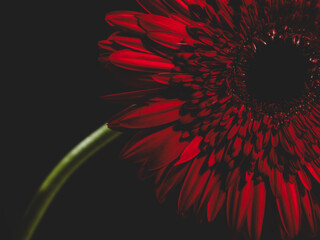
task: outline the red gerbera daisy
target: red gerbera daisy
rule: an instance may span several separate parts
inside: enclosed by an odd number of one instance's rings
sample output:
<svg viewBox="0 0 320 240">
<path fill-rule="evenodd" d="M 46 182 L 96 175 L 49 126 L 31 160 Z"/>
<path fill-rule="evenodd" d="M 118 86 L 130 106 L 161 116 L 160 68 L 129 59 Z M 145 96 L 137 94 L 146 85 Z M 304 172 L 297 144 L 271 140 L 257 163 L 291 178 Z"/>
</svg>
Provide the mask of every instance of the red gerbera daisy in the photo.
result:
<svg viewBox="0 0 320 240">
<path fill-rule="evenodd" d="M 120 157 L 142 163 L 140 177 L 155 176 L 156 197 L 163 202 L 172 189 L 179 188 L 178 210 L 182 215 L 192 211 L 200 217 L 212 222 L 220 210 L 226 211 L 227 221 L 232 230 L 242 233 L 250 239 L 259 239 L 261 235 L 266 209 L 277 210 L 270 218 L 276 222 L 282 237 L 292 239 L 301 233 L 310 236 L 315 236 L 320 218 L 319 192 L 320 172 L 320 147 L 319 50 L 320 46 L 319 33 L 320 2 L 315 0 L 137 0 L 148 13 L 125 11 L 112 12 L 106 15 L 106 21 L 119 31 L 98 44 L 104 50 L 99 60 L 129 85 L 136 87 L 136 91 L 105 96 L 104 99 L 112 102 L 134 104 L 109 120 L 109 127 L 121 131 L 132 129 L 139 131 L 123 149 Z"/>
</svg>

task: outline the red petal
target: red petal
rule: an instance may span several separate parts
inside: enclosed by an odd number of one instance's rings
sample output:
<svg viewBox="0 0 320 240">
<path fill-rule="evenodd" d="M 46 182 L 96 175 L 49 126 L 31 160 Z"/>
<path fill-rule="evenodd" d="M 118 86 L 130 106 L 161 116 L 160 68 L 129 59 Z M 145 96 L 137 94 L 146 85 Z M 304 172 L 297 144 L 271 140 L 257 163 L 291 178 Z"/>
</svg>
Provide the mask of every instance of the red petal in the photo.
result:
<svg viewBox="0 0 320 240">
<path fill-rule="evenodd" d="M 98 46 L 102 49 L 105 51 L 103 52 L 114 52 L 115 50 L 114 46 L 113 41 L 109 40 L 111 39 L 118 34 L 120 33 L 118 32 L 111 34 L 111 36 L 106 40 L 102 40 L 98 42 Z"/>
<path fill-rule="evenodd" d="M 297 188 L 296 183 L 292 183 L 284 181 L 282 181 L 281 188 L 281 194 L 279 194 L 279 196 L 276 200 L 281 220 L 284 228 L 286 232 L 290 238 L 293 238 L 298 235 L 298 234 L 300 230 L 300 219 L 301 215 L 300 211 L 300 195 Z"/>
<path fill-rule="evenodd" d="M 147 136 L 141 134 L 134 137 L 125 147 L 122 151 L 121 156 L 122 159 L 131 159 L 137 161 L 144 161 L 147 163 L 143 166 L 151 170 L 155 170 L 166 166 L 176 159 L 186 147 L 188 143 L 187 141 L 181 142 L 180 140 L 182 133 L 174 130 L 173 127 L 169 127 L 151 134 Z"/>
<path fill-rule="evenodd" d="M 313 206 L 314 212 L 318 221 L 320 220 L 320 204 L 318 198 L 317 198 L 314 196 L 310 195 L 312 198 L 313 202 Z"/>
<path fill-rule="evenodd" d="M 291 153 L 292 153 L 293 155 L 294 151 L 291 145 L 288 141 L 288 140 L 282 131 L 279 131 L 278 136 L 279 134 L 279 139 L 282 146 L 285 150 L 286 152 Z"/>
<path fill-rule="evenodd" d="M 238 137 L 237 136 L 232 146 L 233 150 L 232 153 L 232 157 L 234 157 L 238 156 L 238 155 L 240 152 L 242 148 L 242 138 Z"/>
<path fill-rule="evenodd" d="M 207 188 L 207 192 L 205 192 L 209 198 L 208 202 L 207 211 L 208 220 L 209 222 L 213 221 L 218 213 L 225 202 L 226 194 L 221 188 L 221 182 L 222 181 L 218 180 L 218 175 L 217 177 L 211 178 L 210 182 L 208 184 Z"/>
<path fill-rule="evenodd" d="M 313 163 L 306 163 L 306 166 L 309 171 L 314 178 L 320 183 L 320 168 L 319 168 Z"/>
<path fill-rule="evenodd" d="M 252 145 L 251 140 L 246 140 L 245 144 L 244 145 L 243 151 L 245 155 L 245 156 L 249 156 L 250 152 L 251 153 L 253 147 L 253 143 Z"/>
<path fill-rule="evenodd" d="M 138 25 L 137 16 L 144 15 L 144 14 L 138 12 L 130 11 L 116 11 L 114 12 L 108 13 L 105 17 L 106 22 L 110 24 L 110 25 L 121 29 L 122 30 L 134 32 L 139 33 L 144 33 L 145 31 L 139 26 Z"/>
<path fill-rule="evenodd" d="M 141 39 L 136 37 L 122 35 L 117 34 L 113 35 L 107 40 L 112 41 L 124 47 L 128 48 L 142 52 L 148 53 L 150 54 L 151 52 L 145 49 L 145 48 Z"/>
<path fill-rule="evenodd" d="M 169 123 L 174 121 L 178 119 L 180 115 L 179 116 L 180 107 L 184 102 L 176 99 L 168 100 L 161 99 L 161 100 L 154 102 L 150 102 L 147 106 L 137 107 L 132 107 L 123 111 L 119 113 L 111 119 L 108 125 L 111 129 L 128 128 L 146 128 L 153 127 Z"/>
<path fill-rule="evenodd" d="M 301 196 L 301 201 L 302 209 L 304 213 L 305 218 L 306 217 L 309 229 L 313 235 L 314 234 L 315 234 L 317 230 L 317 221 L 315 213 L 313 206 L 313 201 L 312 199 L 309 191 L 305 191 L 305 194 Z"/>
<path fill-rule="evenodd" d="M 178 165 L 189 161 L 194 158 L 201 152 L 199 146 L 203 138 L 200 136 L 196 136 L 190 143 L 186 148 L 181 155 L 179 159 L 175 164 L 176 165 Z"/>
<path fill-rule="evenodd" d="M 311 181 L 308 176 L 305 172 L 304 170 L 300 170 L 299 172 L 298 170 L 298 174 L 299 178 L 304 186 L 308 191 L 310 191 L 312 186 L 311 183 Z"/>
<path fill-rule="evenodd" d="M 273 193 L 276 198 L 280 196 L 281 194 L 283 182 L 284 181 L 282 172 L 281 172 L 276 168 L 272 168 L 271 172 L 269 176 L 270 186 Z"/>
<path fill-rule="evenodd" d="M 195 4 L 196 1 L 192 0 L 177 0 L 173 1 L 169 0 L 164 0 L 171 8 L 172 9 L 176 10 L 176 12 L 189 13 L 189 7 L 191 4 Z"/>
<path fill-rule="evenodd" d="M 276 152 L 275 148 L 271 147 L 270 151 L 269 152 L 269 159 L 270 161 L 268 162 L 273 163 L 270 165 L 274 166 L 277 166 L 278 164 L 278 156 Z"/>
<path fill-rule="evenodd" d="M 263 138 L 263 134 L 264 133 L 260 132 L 256 134 L 257 138 L 256 141 L 256 145 L 255 145 L 258 153 L 259 152 L 262 150 Z"/>
<path fill-rule="evenodd" d="M 182 46 L 182 42 L 184 38 L 184 37 L 178 34 L 173 33 L 161 32 L 150 32 L 149 34 L 148 32 L 148 37 L 152 40 L 166 47 L 174 49 L 178 49 Z"/>
<path fill-rule="evenodd" d="M 136 0 L 145 10 L 152 14 L 161 15 L 165 16 L 169 13 L 169 9 L 160 1 L 162 0 L 151 0 L 153 1 L 147 0 Z"/>
<path fill-rule="evenodd" d="M 165 84 L 169 84 L 170 81 L 172 81 L 176 83 L 185 82 L 193 82 L 194 80 L 194 76 L 181 73 L 160 73 L 156 75 L 154 75 L 152 76 L 154 80 L 160 83 Z"/>
<path fill-rule="evenodd" d="M 271 171 L 270 166 L 268 163 L 268 156 L 266 156 L 262 158 L 258 161 L 258 171 L 262 174 L 267 175 L 265 176 L 269 176 Z"/>
<path fill-rule="evenodd" d="M 119 67 L 126 69 L 135 71 L 150 72 L 156 72 L 169 71 L 174 68 L 174 66 L 170 60 L 161 57 L 153 54 L 149 54 L 145 53 L 137 52 L 127 49 L 123 50 L 117 51 L 110 55 L 109 60 L 111 63 Z"/>
<path fill-rule="evenodd" d="M 227 189 L 233 185 L 234 185 L 236 181 L 239 181 L 240 177 L 241 171 L 240 167 L 238 167 L 234 169 L 228 173 L 226 178 L 225 183 L 226 189 Z"/>
<path fill-rule="evenodd" d="M 255 121 L 257 120 L 253 121 L 253 128 L 252 126 L 253 132 L 257 133 L 259 129 L 259 128 L 261 125 L 261 120 L 257 121 Z"/>
<path fill-rule="evenodd" d="M 199 212 L 205 209 L 206 212 L 207 210 L 207 206 L 210 196 L 211 198 L 212 192 L 219 179 L 219 175 L 215 174 L 215 169 L 211 169 L 211 174 L 204 189 L 203 193 L 199 202 L 197 211 Z"/>
<path fill-rule="evenodd" d="M 292 124 L 288 125 L 290 126 L 284 126 L 283 129 L 285 135 L 289 142 L 294 143 L 297 138 L 298 140 L 298 137 L 297 137 L 293 128 Z"/>
<path fill-rule="evenodd" d="M 168 0 L 163 0 L 178 16 L 183 17 L 183 19 L 187 21 L 192 22 L 191 18 L 192 19 L 199 20 L 203 20 L 200 18 L 204 16 L 204 14 L 207 15 L 206 9 L 203 9 L 208 5 L 205 1 L 201 0 L 174 0 L 176 1 Z"/>
<path fill-rule="evenodd" d="M 269 129 L 265 134 L 263 141 L 263 148 L 266 148 L 269 143 L 270 138 L 271 134 L 271 129 Z"/>
<path fill-rule="evenodd" d="M 160 74 L 156 74 L 151 77 L 155 80 L 155 81 L 160 83 L 163 84 L 168 85 L 170 81 L 172 78 L 173 74 L 171 73 L 158 73 Z"/>
<path fill-rule="evenodd" d="M 133 102 L 137 102 L 138 100 L 142 100 L 148 98 L 149 98 L 155 94 L 160 92 L 164 90 L 164 88 L 154 88 L 156 89 L 151 89 L 141 90 L 123 93 L 113 94 L 103 96 L 101 99 L 108 102 L 124 104 L 132 104 Z"/>
<path fill-rule="evenodd" d="M 228 140 L 232 139 L 236 134 L 238 131 L 240 127 L 240 125 L 236 123 L 231 129 L 228 134 L 227 137 Z"/>
<path fill-rule="evenodd" d="M 194 160 L 186 177 L 180 192 L 178 203 L 178 211 L 182 213 L 187 211 L 192 205 L 200 196 L 209 177 L 211 172 L 210 170 L 202 171 L 203 164 L 206 159 L 206 157 L 202 157 L 202 158 Z"/>
<path fill-rule="evenodd" d="M 228 26 L 232 29 L 234 29 L 233 20 L 232 18 L 233 14 L 233 9 L 228 4 L 229 0 L 223 0 L 219 1 L 216 1 L 217 4 L 219 8 L 218 15 L 224 20 L 227 25 Z"/>
<path fill-rule="evenodd" d="M 277 133 L 273 134 L 272 132 L 271 137 L 271 143 L 273 147 L 277 147 L 277 146 L 279 142 L 279 138 Z"/>
<path fill-rule="evenodd" d="M 169 18 L 156 15 L 140 15 L 138 16 L 137 16 L 139 24 L 142 28 L 148 32 L 160 32 L 175 33 L 183 35 L 188 36 L 187 32 L 186 31 L 186 25 L 182 23 Z"/>
<path fill-rule="evenodd" d="M 223 146 L 220 150 L 215 153 L 215 161 L 219 163 L 220 162 L 222 161 L 226 147 L 227 146 Z"/>
<path fill-rule="evenodd" d="M 250 200 L 252 196 L 253 188 L 253 181 L 249 181 L 244 187 L 240 187 L 239 185 L 239 181 L 237 181 L 230 187 L 228 192 L 227 199 L 227 220 L 230 227 L 235 230 L 240 231 L 240 230 L 243 225 L 245 220 L 248 213 L 248 209 Z"/>
<path fill-rule="evenodd" d="M 247 129 L 249 124 L 249 120 L 246 121 L 240 126 L 239 131 L 239 136 L 241 136 L 243 138 L 247 136 Z"/>
<path fill-rule="evenodd" d="M 180 73 L 173 75 L 172 79 L 173 81 L 178 83 L 180 82 L 189 83 L 194 81 L 194 76 L 192 75 L 187 74 L 183 73 Z"/>
<path fill-rule="evenodd" d="M 266 196 L 266 192 L 265 185 L 263 181 L 253 185 L 253 192 L 252 197 L 249 204 L 247 218 L 248 231 L 250 239 L 257 240 L 259 240 L 261 235 L 264 217 L 265 211 Z"/>
<path fill-rule="evenodd" d="M 156 195 L 159 201 L 160 202 L 164 202 L 169 191 L 173 189 L 182 182 L 185 177 L 186 173 L 189 168 L 189 164 L 192 162 L 190 162 L 185 165 L 181 165 L 177 167 L 170 168 L 165 174 L 163 177 L 162 181 L 160 181 L 158 186 L 156 186 Z"/>
<path fill-rule="evenodd" d="M 216 162 L 215 150 L 214 152 L 213 150 L 210 156 L 208 161 L 208 165 L 209 167 L 213 166 Z"/>
</svg>

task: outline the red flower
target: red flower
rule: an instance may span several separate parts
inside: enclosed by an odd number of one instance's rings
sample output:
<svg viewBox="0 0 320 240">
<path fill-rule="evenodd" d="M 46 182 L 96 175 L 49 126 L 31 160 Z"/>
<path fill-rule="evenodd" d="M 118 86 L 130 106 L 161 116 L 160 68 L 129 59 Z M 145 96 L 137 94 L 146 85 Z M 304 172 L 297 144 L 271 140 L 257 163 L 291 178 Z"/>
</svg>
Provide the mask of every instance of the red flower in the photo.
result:
<svg viewBox="0 0 320 240">
<path fill-rule="evenodd" d="M 208 221 L 213 221 L 220 210 L 225 209 L 228 223 L 231 229 L 242 233 L 250 239 L 260 239 L 265 215 L 278 225 L 281 237 L 291 239 L 300 234 L 315 236 L 320 218 L 319 192 L 320 174 L 320 151 L 319 46 L 319 31 L 320 1 L 313 0 L 137 0 L 148 13 L 125 11 L 113 12 L 106 15 L 106 21 L 119 31 L 98 44 L 103 50 L 100 60 L 128 85 L 136 87 L 136 91 L 105 96 L 105 100 L 133 105 L 115 116 L 109 122 L 109 127 L 118 130 L 138 130 L 137 135 L 126 145 L 121 154 L 121 158 L 133 160 L 142 164 L 140 175 L 144 177 L 154 175 L 157 198 L 163 202 L 171 189 L 180 188 L 178 210 L 182 215 L 192 211 L 201 217 L 207 217 Z"/>
</svg>

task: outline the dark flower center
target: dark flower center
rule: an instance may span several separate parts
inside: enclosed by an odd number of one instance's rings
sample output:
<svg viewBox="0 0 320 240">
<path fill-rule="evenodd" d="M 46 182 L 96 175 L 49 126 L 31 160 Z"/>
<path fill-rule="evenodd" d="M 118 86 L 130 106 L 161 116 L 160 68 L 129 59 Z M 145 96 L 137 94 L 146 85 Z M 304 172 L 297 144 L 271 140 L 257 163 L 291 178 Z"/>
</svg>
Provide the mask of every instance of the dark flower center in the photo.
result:
<svg viewBox="0 0 320 240">
<path fill-rule="evenodd" d="M 307 75 L 308 71 L 308 60 L 300 48 L 294 45 L 292 41 L 285 41 L 281 39 L 277 39 L 265 45 L 259 46 L 253 59 L 249 60 L 246 83 L 248 93 L 255 98 L 266 103 L 276 103 L 301 97 L 305 88 L 305 83 L 308 77 Z"/>
<path fill-rule="evenodd" d="M 302 31 L 284 27 L 285 28 L 273 29 L 253 36 L 242 44 L 238 50 L 233 65 L 233 73 L 229 82 L 230 89 L 237 102 L 245 105 L 252 113 L 252 117 L 258 119 L 266 114 L 273 117 L 273 121 L 277 124 L 282 124 L 291 115 L 300 112 L 308 111 L 308 105 L 313 101 L 318 98 L 320 82 L 318 81 L 319 71 L 319 67 L 318 40 L 311 33 L 307 34 Z"/>
</svg>

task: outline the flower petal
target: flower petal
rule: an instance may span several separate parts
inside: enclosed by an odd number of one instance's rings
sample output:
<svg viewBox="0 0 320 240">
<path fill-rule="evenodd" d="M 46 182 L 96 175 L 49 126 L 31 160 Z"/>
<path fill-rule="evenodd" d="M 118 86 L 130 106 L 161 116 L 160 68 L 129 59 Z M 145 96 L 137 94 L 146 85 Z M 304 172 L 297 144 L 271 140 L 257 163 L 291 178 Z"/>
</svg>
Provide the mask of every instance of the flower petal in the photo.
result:
<svg viewBox="0 0 320 240">
<path fill-rule="evenodd" d="M 184 102 L 177 99 L 168 100 L 162 99 L 154 102 L 149 102 L 147 106 L 137 107 L 138 106 L 131 107 L 119 113 L 111 119 L 108 125 L 111 129 L 132 128 L 146 128 L 158 126 L 166 124 L 175 121 L 179 118 L 179 114 L 180 108 Z"/>
<path fill-rule="evenodd" d="M 143 52 L 151 54 L 151 52 L 147 50 L 146 49 L 143 42 L 142 42 L 141 38 L 130 36 L 129 35 L 127 36 L 123 34 L 115 34 L 108 38 L 109 41 L 112 41 L 119 45 L 123 47 L 128 48 L 132 50 Z"/>
<path fill-rule="evenodd" d="M 278 198 L 282 193 L 282 187 L 284 179 L 283 178 L 283 173 L 281 172 L 276 168 L 272 168 L 272 169 L 269 176 L 270 186 L 273 193 L 276 198 Z"/>
<path fill-rule="evenodd" d="M 296 183 L 291 183 L 288 181 L 282 181 L 280 188 L 281 188 L 281 193 L 278 198 L 276 198 L 278 209 L 283 226 L 286 232 L 290 238 L 293 238 L 298 235 L 298 234 L 300 230 L 300 219 L 301 215 L 300 204 L 300 196 Z"/>
<path fill-rule="evenodd" d="M 163 4 L 161 0 L 151 0 L 153 1 L 147 0 L 136 0 L 145 10 L 152 14 L 167 16 L 168 12 L 169 14 L 169 9 Z"/>
<path fill-rule="evenodd" d="M 207 188 L 208 190 L 207 194 L 210 194 L 209 197 L 208 203 L 207 210 L 208 221 L 211 222 L 213 221 L 221 209 L 225 202 L 226 196 L 226 192 L 222 190 L 221 185 L 221 181 L 217 179 L 219 177 L 218 176 L 211 179 L 211 184 L 209 183 Z M 212 190 L 210 192 L 209 190 L 209 186 L 212 186 Z"/>
<path fill-rule="evenodd" d="M 247 218 L 248 232 L 250 239 L 257 240 L 259 240 L 261 235 L 263 223 L 265 212 L 266 196 L 266 192 L 265 185 L 263 181 L 258 182 L 260 183 L 254 183 L 252 197 L 249 204 Z"/>
<path fill-rule="evenodd" d="M 173 49 L 178 49 L 182 46 L 183 42 L 182 44 L 184 38 L 181 35 L 173 33 L 161 32 L 149 32 L 148 35 L 149 38 L 154 41 L 166 47 Z"/>
<path fill-rule="evenodd" d="M 166 200 L 167 194 L 181 183 L 185 177 L 188 169 L 189 169 L 189 164 L 191 164 L 191 162 L 190 162 L 185 165 L 181 165 L 176 167 L 171 168 L 166 172 L 162 178 L 161 182 L 156 186 L 156 194 L 158 201 L 162 203 Z"/>
<path fill-rule="evenodd" d="M 130 11 L 116 11 L 106 14 L 105 18 L 106 22 L 110 24 L 111 26 L 116 27 L 122 30 L 137 33 L 142 33 L 146 32 L 138 25 L 137 18 L 137 16 L 144 15 L 144 14 L 138 12 Z"/>
<path fill-rule="evenodd" d="M 155 94 L 159 93 L 165 89 L 166 88 L 153 88 L 155 89 L 150 89 L 133 91 L 129 92 L 113 94 L 102 96 L 101 99 L 108 102 L 124 104 L 131 104 L 140 100 L 146 100 L 147 98 L 154 97 L 154 93 Z"/>
<path fill-rule="evenodd" d="M 300 170 L 299 172 L 298 170 L 298 174 L 299 178 L 301 181 L 304 187 L 309 191 L 311 190 L 312 184 L 311 186 L 311 181 L 309 177 L 304 170 Z"/>
<path fill-rule="evenodd" d="M 306 163 L 306 166 L 309 171 L 311 174 L 315 179 L 316 180 L 317 180 L 319 184 L 320 182 L 320 168 L 318 167 L 313 163 Z"/>
<path fill-rule="evenodd" d="M 189 144 L 186 148 L 181 155 L 179 159 L 175 164 L 176 165 L 178 165 L 189 161 L 194 158 L 201 152 L 199 146 L 203 138 L 200 136 L 196 136 Z"/>
<path fill-rule="evenodd" d="M 193 161 L 192 165 L 191 165 L 180 192 L 178 203 L 178 212 L 184 213 L 185 212 L 193 205 L 200 196 L 203 191 L 203 189 L 210 175 L 211 172 L 208 168 L 206 171 L 201 170 L 207 157 L 203 157 L 198 159 L 193 160 Z"/>
<path fill-rule="evenodd" d="M 166 17 L 155 15 L 139 15 L 138 17 L 137 15 L 139 25 L 147 32 L 155 32 L 153 31 L 159 32 L 176 33 L 182 35 L 186 35 L 187 37 L 186 25 L 182 23 Z"/>
<path fill-rule="evenodd" d="M 311 195 L 309 191 L 305 191 L 304 195 L 301 196 L 301 200 L 302 210 L 307 221 L 308 227 L 311 233 L 311 234 L 315 234 L 317 230 L 317 221 L 316 216 L 313 205 L 313 201 L 311 197 Z"/>
<path fill-rule="evenodd" d="M 213 10 L 209 4 L 207 4 L 205 0 L 178 0 L 174 1 L 170 0 L 163 0 L 170 8 L 173 12 L 179 16 L 182 16 L 184 20 L 189 20 L 189 22 L 193 22 L 191 20 L 195 21 L 206 22 L 213 16 L 211 16 L 212 10 Z"/>
<path fill-rule="evenodd" d="M 249 203 L 252 196 L 253 188 L 253 181 L 251 180 L 244 185 L 246 186 L 241 187 L 238 179 L 230 188 L 229 188 L 227 196 L 227 217 L 228 225 L 233 229 L 240 231 L 240 230 L 244 223 L 248 212 Z"/>
<path fill-rule="evenodd" d="M 178 157 L 188 144 L 188 141 L 181 141 L 181 137 L 182 133 L 179 131 L 175 131 L 173 127 L 169 127 L 151 134 L 139 134 L 134 137 L 125 147 L 121 153 L 121 158 L 131 160 L 138 162 L 145 162 L 143 167 L 150 171 L 154 170 L 159 169 L 166 166 L 178 158 Z"/>
<path fill-rule="evenodd" d="M 217 6 L 218 6 L 217 12 L 218 16 L 219 14 L 220 20 L 225 27 L 229 27 L 229 29 L 234 29 L 233 19 L 232 19 L 234 11 L 233 11 L 232 7 L 228 5 L 229 1 L 230 0 L 219 0 L 221 1 L 216 1 Z"/>
<path fill-rule="evenodd" d="M 130 50 L 127 49 L 123 50 L 117 51 L 110 55 L 109 60 L 111 63 L 119 67 L 124 68 L 129 70 L 145 72 L 156 72 L 171 71 L 174 67 L 174 66 L 170 60 L 161 57 L 153 54 L 149 54 L 145 53 L 137 52 Z"/>
</svg>

